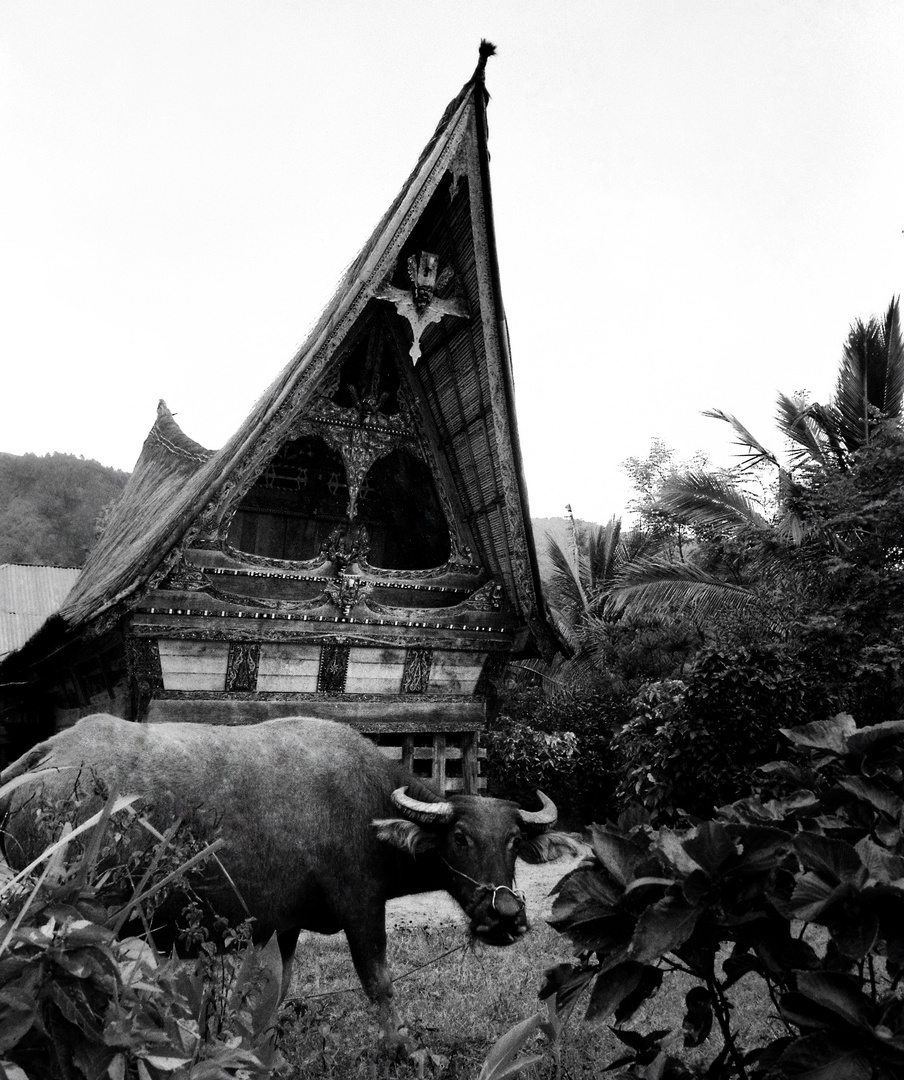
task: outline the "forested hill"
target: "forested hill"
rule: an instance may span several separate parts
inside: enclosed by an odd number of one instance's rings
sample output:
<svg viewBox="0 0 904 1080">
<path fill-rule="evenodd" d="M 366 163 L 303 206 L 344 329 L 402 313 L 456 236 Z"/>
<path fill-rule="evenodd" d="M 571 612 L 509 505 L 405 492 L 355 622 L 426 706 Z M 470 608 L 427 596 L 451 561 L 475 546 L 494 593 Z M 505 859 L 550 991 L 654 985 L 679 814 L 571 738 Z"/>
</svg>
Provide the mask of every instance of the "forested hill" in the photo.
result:
<svg viewBox="0 0 904 1080">
<path fill-rule="evenodd" d="M 44 455 L 0 453 L 0 563 L 24 563 L 81 567 L 95 539 L 96 522 L 103 509 L 122 492 L 129 474 L 74 455 L 58 453 Z"/>
</svg>

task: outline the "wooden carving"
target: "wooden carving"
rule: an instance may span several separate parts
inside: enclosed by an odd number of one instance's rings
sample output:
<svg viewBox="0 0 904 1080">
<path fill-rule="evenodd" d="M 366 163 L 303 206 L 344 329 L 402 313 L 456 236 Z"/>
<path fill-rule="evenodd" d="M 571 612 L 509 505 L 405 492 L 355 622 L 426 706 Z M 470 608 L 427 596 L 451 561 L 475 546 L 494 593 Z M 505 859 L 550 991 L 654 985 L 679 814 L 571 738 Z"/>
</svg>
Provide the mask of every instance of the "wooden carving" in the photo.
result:
<svg viewBox="0 0 904 1080">
<path fill-rule="evenodd" d="M 374 297 L 394 304 L 398 313 L 408 321 L 411 327 L 413 339 L 410 351 L 411 363 L 416 366 L 421 354 L 420 339 L 426 327 L 448 315 L 463 318 L 469 315 L 463 296 L 455 294 L 446 297 L 442 295 L 455 278 L 450 266 L 439 271 L 439 260 L 436 254 L 421 251 L 417 256 L 411 255 L 408 260 L 408 275 L 412 283 L 411 289 L 401 289 L 391 283 L 394 267 L 374 292 Z"/>
<path fill-rule="evenodd" d="M 257 679 L 260 655 L 260 644 L 255 642 L 242 642 L 236 641 L 230 643 L 228 656 L 225 687 L 226 692 L 234 692 L 245 691 L 254 692 L 257 688 Z"/>
<path fill-rule="evenodd" d="M 402 680 L 402 692 L 407 694 L 414 693 L 422 694 L 426 691 L 429 681 L 433 650 L 429 648 L 417 647 L 406 650 L 405 665 Z"/>
<path fill-rule="evenodd" d="M 156 638 L 127 638 L 126 658 L 131 700 L 131 708 L 133 719 L 140 720 L 145 718 L 151 700 L 157 692 L 163 690 L 163 681 L 158 642 Z"/>
<path fill-rule="evenodd" d="M 317 687 L 318 693 L 331 693 L 335 694 L 344 693 L 349 657 L 349 646 L 345 641 L 336 643 L 325 643 L 322 647 Z"/>
</svg>

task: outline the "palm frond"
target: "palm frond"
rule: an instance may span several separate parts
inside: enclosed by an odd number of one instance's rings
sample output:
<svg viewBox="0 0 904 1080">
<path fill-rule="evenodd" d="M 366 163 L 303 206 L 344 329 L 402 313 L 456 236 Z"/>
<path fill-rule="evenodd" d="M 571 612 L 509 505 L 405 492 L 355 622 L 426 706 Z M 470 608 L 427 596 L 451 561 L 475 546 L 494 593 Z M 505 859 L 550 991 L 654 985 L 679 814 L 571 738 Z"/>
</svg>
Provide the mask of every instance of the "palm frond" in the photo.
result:
<svg viewBox="0 0 904 1080">
<path fill-rule="evenodd" d="M 844 421 L 838 409 L 832 405 L 827 406 L 815 403 L 809 407 L 809 418 L 825 439 L 834 457 L 836 465 L 843 470 L 847 468 L 848 448 L 844 439 Z"/>
<path fill-rule="evenodd" d="M 746 452 L 743 456 L 741 468 L 747 470 L 765 461 L 778 466 L 779 462 L 773 453 L 764 447 L 735 416 L 718 409 L 704 411 L 702 415 L 712 418 L 721 420 L 729 424 L 736 433 L 735 443 L 743 448 Z"/>
<path fill-rule="evenodd" d="M 586 610 L 588 601 L 581 578 L 581 568 L 575 553 L 566 551 L 551 534 L 546 540 L 546 553 L 552 564 L 551 583 L 551 604 L 562 610 L 570 610 L 576 612 Z"/>
<path fill-rule="evenodd" d="M 724 527 L 752 527 L 758 530 L 769 530 L 769 523 L 740 488 L 730 480 L 711 473 L 694 472 L 673 478 L 666 483 L 660 493 L 658 506 L 685 524 Z"/>
<path fill-rule="evenodd" d="M 852 325 L 844 348 L 835 391 L 834 403 L 840 417 L 840 435 L 848 451 L 853 451 L 869 442 L 871 429 L 876 413 L 893 418 L 900 417 L 904 392 L 904 346 L 901 339 L 898 299 L 894 298 L 882 320 L 872 317 L 866 325 L 860 319 Z"/>
<path fill-rule="evenodd" d="M 621 614 L 635 617 L 681 611 L 700 621 L 708 621 L 732 612 L 736 613 L 763 607 L 762 600 L 758 593 L 744 586 L 730 583 L 693 565 L 685 563 L 676 563 L 661 567 L 658 575 L 644 582 L 639 581 L 615 590 L 610 595 L 605 611 L 610 616 Z"/>
<path fill-rule="evenodd" d="M 899 298 L 895 296 L 890 303 L 884 318 L 882 331 L 887 355 L 887 366 L 884 413 L 889 418 L 900 418 L 904 404 L 904 343 L 901 332 L 899 308 Z"/>
<path fill-rule="evenodd" d="M 819 437 L 820 428 L 810 414 L 811 410 L 809 405 L 803 405 L 784 394 L 779 394 L 777 401 L 777 410 L 776 421 L 781 432 L 800 448 L 794 454 L 798 461 L 808 457 L 822 466 L 828 465 L 825 447 Z"/>
</svg>

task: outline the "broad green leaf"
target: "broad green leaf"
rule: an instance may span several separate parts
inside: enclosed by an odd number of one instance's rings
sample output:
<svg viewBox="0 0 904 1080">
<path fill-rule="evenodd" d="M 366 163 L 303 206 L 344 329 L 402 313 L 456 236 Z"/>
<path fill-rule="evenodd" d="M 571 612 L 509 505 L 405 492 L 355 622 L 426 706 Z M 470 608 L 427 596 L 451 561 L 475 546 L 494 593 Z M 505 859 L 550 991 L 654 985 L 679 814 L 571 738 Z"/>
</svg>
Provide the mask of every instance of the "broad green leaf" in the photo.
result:
<svg viewBox="0 0 904 1080">
<path fill-rule="evenodd" d="M 809 870 L 814 871 L 834 885 L 845 882 L 862 886 L 866 880 L 866 871 L 854 847 L 846 841 L 838 840 L 812 833 L 800 833 L 795 837 L 794 848 L 803 865 Z"/>
<path fill-rule="evenodd" d="M 854 895 L 850 887 L 846 885 L 838 886 L 826 881 L 819 875 L 812 873 L 804 873 L 798 877 L 791 898 L 781 909 L 790 917 L 807 922 L 822 922 L 824 915 L 834 907 L 850 900 Z"/>
<path fill-rule="evenodd" d="M 795 744 L 815 749 L 829 750 L 841 755 L 846 751 L 846 738 L 856 730 L 856 724 L 849 714 L 841 713 L 829 720 L 814 722 L 794 728 L 780 728 L 781 733 Z"/>
<path fill-rule="evenodd" d="M 587 1020 L 604 1020 L 613 1013 L 624 998 L 639 985 L 644 968 L 644 964 L 628 961 L 617 966 L 604 973 L 597 976 L 585 1016 Z"/>
<path fill-rule="evenodd" d="M 856 798 L 866 802 L 879 812 L 886 814 L 898 822 L 904 810 L 904 801 L 895 795 L 884 785 L 876 781 L 867 780 L 861 777 L 855 777 L 845 776 L 838 781 L 839 786 L 850 793 Z"/>
<path fill-rule="evenodd" d="M 725 861 L 738 854 L 734 841 L 725 826 L 715 822 L 708 821 L 699 826 L 693 835 L 684 840 L 685 851 L 711 876 L 716 875 Z"/>
<path fill-rule="evenodd" d="M 638 986 L 623 999 L 620 1005 L 616 1008 L 615 1015 L 616 1023 L 620 1025 L 626 1023 L 640 1007 L 658 992 L 662 984 L 664 973 L 662 968 L 647 965 L 643 970 Z"/>
<path fill-rule="evenodd" d="M 38 1017 L 36 1001 L 32 995 L 15 987 L 8 987 L 0 992 L 0 1054 L 15 1047 L 24 1036 L 31 1029 Z"/>
<path fill-rule="evenodd" d="M 570 1014 L 584 989 L 598 972 L 597 968 L 579 968 L 571 964 L 560 964 L 545 971 L 544 981 L 538 996 L 542 1000 L 547 1000 L 554 995 L 557 1016 L 564 1022 Z"/>
<path fill-rule="evenodd" d="M 650 963 L 677 948 L 689 938 L 703 909 L 695 906 L 688 906 L 680 901 L 665 898 L 644 911 L 637 922 L 628 952 L 630 959 L 642 964 Z"/>
<path fill-rule="evenodd" d="M 850 1025 L 865 1030 L 869 1027 L 867 1020 L 869 1002 L 856 981 L 849 976 L 820 972 L 801 972 L 797 976 L 798 992 L 817 1004 L 833 1013 Z"/>
<path fill-rule="evenodd" d="M 681 874 L 687 875 L 700 868 L 700 864 L 692 857 L 685 847 L 686 836 L 677 833 L 667 827 L 663 827 L 657 831 L 655 846 L 670 864 Z"/>
<path fill-rule="evenodd" d="M 824 1032 L 796 1039 L 784 1052 L 778 1061 L 784 1075 L 794 1077 L 794 1080 L 870 1080 L 873 1076 L 872 1066 L 864 1054 L 835 1041 Z"/>
<path fill-rule="evenodd" d="M 597 858 L 614 880 L 623 887 L 627 885 L 634 875 L 634 870 L 637 864 L 646 857 L 646 851 L 628 839 L 612 831 L 593 824 L 590 831 L 590 843 Z"/>
<path fill-rule="evenodd" d="M 873 842 L 868 837 L 864 837 L 855 845 L 855 849 L 868 873 L 870 882 L 885 884 L 893 884 L 904 885 L 904 858 L 893 854 Z"/>
<path fill-rule="evenodd" d="M 849 735 L 847 741 L 847 748 L 850 753 L 863 754 L 880 746 L 884 743 L 904 741 L 904 721 L 899 720 L 885 722 L 858 729 Z"/>
</svg>

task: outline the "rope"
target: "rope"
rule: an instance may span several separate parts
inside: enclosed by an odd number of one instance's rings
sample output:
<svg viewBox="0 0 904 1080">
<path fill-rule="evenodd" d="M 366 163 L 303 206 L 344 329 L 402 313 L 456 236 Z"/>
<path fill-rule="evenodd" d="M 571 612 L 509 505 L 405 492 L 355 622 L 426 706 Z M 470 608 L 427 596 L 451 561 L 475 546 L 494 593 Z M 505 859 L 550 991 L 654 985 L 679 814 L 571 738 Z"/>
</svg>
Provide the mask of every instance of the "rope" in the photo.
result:
<svg viewBox="0 0 904 1080">
<path fill-rule="evenodd" d="M 444 863 L 453 873 L 457 874 L 473 884 L 481 891 L 488 891 L 492 893 L 491 902 L 491 906 L 497 913 L 502 914 L 496 905 L 496 897 L 499 892 L 506 891 L 510 893 L 518 902 L 522 910 L 526 905 L 526 895 L 523 891 L 514 889 L 508 886 L 500 885 L 494 885 L 486 883 L 481 883 L 453 867 L 443 858 Z"/>
<path fill-rule="evenodd" d="M 465 948 L 468 942 L 463 942 L 446 951 L 392 979 L 390 983 L 394 984 L 434 964 L 448 956 Z M 305 1001 L 346 994 L 364 990 L 359 983 L 357 986 L 351 986 L 337 990 L 302 995 L 299 997 Z M 300 998 L 292 998 L 294 1002 Z"/>
</svg>

